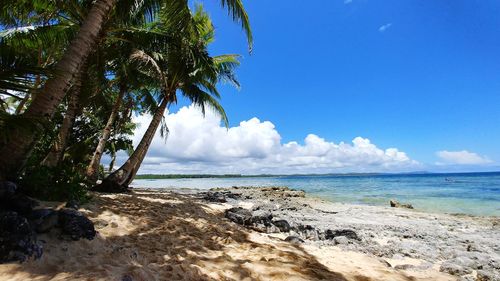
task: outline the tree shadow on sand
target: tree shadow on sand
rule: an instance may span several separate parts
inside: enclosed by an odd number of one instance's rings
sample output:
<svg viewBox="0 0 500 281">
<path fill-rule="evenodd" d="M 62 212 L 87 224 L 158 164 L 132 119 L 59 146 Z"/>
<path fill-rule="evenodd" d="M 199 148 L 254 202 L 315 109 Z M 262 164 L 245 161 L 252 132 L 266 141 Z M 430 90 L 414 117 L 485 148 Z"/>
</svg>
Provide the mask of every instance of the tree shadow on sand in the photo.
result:
<svg viewBox="0 0 500 281">
<path fill-rule="evenodd" d="M 41 237 L 46 241 L 45 254 L 41 261 L 30 262 L 20 265 L 12 265 L 8 273 L 11 279 L 54 280 L 329 280 L 336 281 L 349 280 L 341 274 L 330 270 L 299 246 L 280 241 L 255 241 L 249 231 L 225 219 L 220 211 L 216 212 L 191 195 L 145 192 L 138 191 L 128 195 L 96 195 L 94 200 L 89 206 L 85 206 L 88 215 L 96 224 L 99 234 L 94 241 L 67 242 L 55 238 L 56 234 L 52 233 Z M 371 280 L 367 277 L 358 275 L 353 280 Z"/>
</svg>

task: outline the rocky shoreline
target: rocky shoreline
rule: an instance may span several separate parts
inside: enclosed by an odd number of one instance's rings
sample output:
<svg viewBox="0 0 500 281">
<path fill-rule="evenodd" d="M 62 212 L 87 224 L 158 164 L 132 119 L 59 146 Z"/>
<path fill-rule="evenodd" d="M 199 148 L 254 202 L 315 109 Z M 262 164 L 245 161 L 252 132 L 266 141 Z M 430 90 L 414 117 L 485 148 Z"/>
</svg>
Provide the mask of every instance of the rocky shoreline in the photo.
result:
<svg viewBox="0 0 500 281">
<path fill-rule="evenodd" d="M 460 280 L 500 280 L 500 217 L 479 217 L 462 215 L 437 214 L 414 211 L 402 204 L 400 208 L 353 205 L 328 202 L 320 199 L 306 196 L 305 192 L 282 187 L 255 188 L 251 187 L 213 188 L 208 192 L 201 192 L 197 194 L 202 200 L 224 205 L 226 218 L 249 229 L 282 237 L 285 241 L 323 246 L 336 246 L 346 250 L 364 253 L 377 257 L 389 267 L 424 271 L 433 268 L 455 276 Z M 405 262 L 409 260 L 419 260 L 420 262 Z"/>
</svg>

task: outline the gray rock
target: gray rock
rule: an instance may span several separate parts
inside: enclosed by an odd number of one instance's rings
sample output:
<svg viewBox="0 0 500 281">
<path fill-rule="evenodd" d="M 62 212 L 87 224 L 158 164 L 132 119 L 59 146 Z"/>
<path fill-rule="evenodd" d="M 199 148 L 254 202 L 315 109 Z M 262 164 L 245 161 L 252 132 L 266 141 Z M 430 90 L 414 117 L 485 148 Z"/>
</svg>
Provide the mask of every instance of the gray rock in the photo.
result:
<svg viewBox="0 0 500 281">
<path fill-rule="evenodd" d="M 75 200 L 69 200 L 65 205 L 66 208 L 69 208 L 77 210 L 79 209 L 79 203 Z"/>
<path fill-rule="evenodd" d="M 287 242 L 289 242 L 293 244 L 297 244 L 304 243 L 304 239 L 303 241 L 300 237 L 296 236 L 289 236 L 284 240 Z"/>
<path fill-rule="evenodd" d="M 500 273 L 496 272 L 490 272 L 483 270 L 478 270 L 477 273 L 477 281 L 500 281 Z"/>
<path fill-rule="evenodd" d="M 338 236 L 343 236 L 350 239 L 356 240 L 360 240 L 360 239 L 356 233 L 355 231 L 348 229 L 342 229 L 332 230 L 328 229 L 325 233 L 325 239 L 326 239 L 330 240 Z"/>
<path fill-rule="evenodd" d="M 448 261 L 441 265 L 440 270 L 442 272 L 444 272 L 448 273 L 452 275 L 459 276 L 469 274 L 473 271 L 468 268 L 464 268 L 464 267 Z"/>
<path fill-rule="evenodd" d="M 289 232 L 291 229 L 291 227 L 287 220 L 277 220 L 272 222 L 281 232 Z"/>
<path fill-rule="evenodd" d="M 333 240 L 336 245 L 345 245 L 349 244 L 349 239 L 345 236 L 337 236 L 333 238 Z"/>
<path fill-rule="evenodd" d="M 210 202 L 225 203 L 227 202 L 226 197 L 222 192 L 206 192 L 203 197 L 203 199 Z"/>
<path fill-rule="evenodd" d="M 251 224 L 252 214 L 249 210 L 239 207 L 235 207 L 230 209 L 226 210 L 225 215 L 225 217 L 234 222 L 241 225 L 249 225 Z"/>
</svg>

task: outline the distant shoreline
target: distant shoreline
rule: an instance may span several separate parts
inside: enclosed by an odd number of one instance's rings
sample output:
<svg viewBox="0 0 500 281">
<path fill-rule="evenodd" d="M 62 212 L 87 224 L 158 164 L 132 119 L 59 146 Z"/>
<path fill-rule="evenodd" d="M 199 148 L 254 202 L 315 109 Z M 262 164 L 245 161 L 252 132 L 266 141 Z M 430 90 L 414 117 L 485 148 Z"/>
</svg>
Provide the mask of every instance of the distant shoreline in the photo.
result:
<svg viewBox="0 0 500 281">
<path fill-rule="evenodd" d="M 441 176 L 439 175 L 446 176 L 450 175 L 453 176 L 462 176 L 489 175 L 500 174 L 500 171 L 478 172 L 453 172 L 449 173 L 437 172 L 417 171 L 419 172 L 397 173 L 338 173 L 316 174 L 256 174 L 252 175 L 238 174 L 145 174 L 137 175 L 135 179 L 178 179 L 201 178 L 242 178 L 285 177 L 355 177 L 392 176 Z"/>
</svg>

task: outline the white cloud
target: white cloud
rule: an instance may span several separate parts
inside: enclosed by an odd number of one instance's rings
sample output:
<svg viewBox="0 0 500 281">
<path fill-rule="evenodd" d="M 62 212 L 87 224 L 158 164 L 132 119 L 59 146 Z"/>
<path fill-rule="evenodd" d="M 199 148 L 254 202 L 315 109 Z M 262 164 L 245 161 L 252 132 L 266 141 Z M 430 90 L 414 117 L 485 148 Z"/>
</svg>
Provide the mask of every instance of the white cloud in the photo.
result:
<svg viewBox="0 0 500 281">
<path fill-rule="evenodd" d="M 446 163 L 435 163 L 439 165 L 447 164 L 470 165 L 476 165 L 492 163 L 492 161 L 486 157 L 477 154 L 466 150 L 458 151 L 449 151 L 443 150 L 436 153 L 438 157 L 442 159 Z"/>
<path fill-rule="evenodd" d="M 388 23 L 386 24 L 385 24 L 379 27 L 378 30 L 380 32 L 384 32 L 390 28 L 392 27 L 392 23 Z"/>
<path fill-rule="evenodd" d="M 176 113 L 170 113 L 164 117 L 171 132 L 166 141 L 162 139 L 158 131 L 139 173 L 242 173 L 246 174 L 263 173 L 318 173 L 343 172 L 407 171 L 418 168 L 420 164 L 410 158 L 404 153 L 395 148 L 380 149 L 368 139 L 360 137 L 353 138 L 352 143 L 341 142 L 337 144 L 326 140 L 314 134 L 307 135 L 303 144 L 295 142 L 282 143 L 280 135 L 272 123 L 254 118 L 242 122 L 237 126 L 227 129 L 221 126 L 220 118 L 212 112 L 207 112 L 205 119 L 196 106 L 183 107 Z M 140 116 L 134 120 L 142 125 L 136 130 L 133 142 L 137 145 L 148 125 L 151 117 L 147 116 Z M 122 155 L 119 162 L 123 162 L 126 158 Z"/>
<path fill-rule="evenodd" d="M 351 4 L 353 1 L 354 0 L 344 0 L 344 4 Z"/>
</svg>

